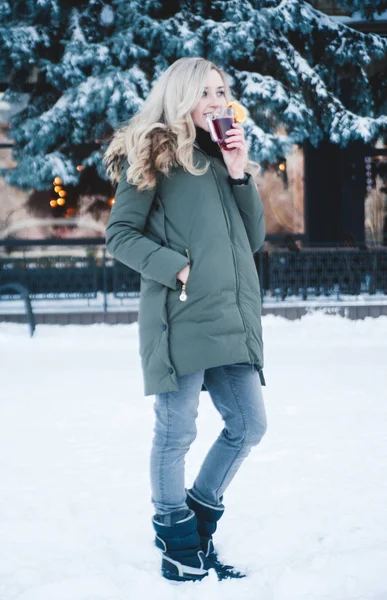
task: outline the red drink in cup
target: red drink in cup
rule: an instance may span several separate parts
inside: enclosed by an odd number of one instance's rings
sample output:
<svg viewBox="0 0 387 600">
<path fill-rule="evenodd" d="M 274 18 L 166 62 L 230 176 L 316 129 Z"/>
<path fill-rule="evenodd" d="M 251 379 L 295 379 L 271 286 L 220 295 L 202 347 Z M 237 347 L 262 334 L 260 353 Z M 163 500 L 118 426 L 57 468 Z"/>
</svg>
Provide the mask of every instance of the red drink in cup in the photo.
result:
<svg viewBox="0 0 387 600">
<path fill-rule="evenodd" d="M 227 108 L 221 109 L 215 113 L 208 115 L 206 119 L 211 137 L 214 142 L 218 143 L 221 148 L 225 150 L 232 150 L 232 148 L 228 148 L 226 144 L 228 137 L 225 133 L 231 129 L 232 129 L 232 125 L 235 121 L 234 111 L 231 106 Z"/>
</svg>

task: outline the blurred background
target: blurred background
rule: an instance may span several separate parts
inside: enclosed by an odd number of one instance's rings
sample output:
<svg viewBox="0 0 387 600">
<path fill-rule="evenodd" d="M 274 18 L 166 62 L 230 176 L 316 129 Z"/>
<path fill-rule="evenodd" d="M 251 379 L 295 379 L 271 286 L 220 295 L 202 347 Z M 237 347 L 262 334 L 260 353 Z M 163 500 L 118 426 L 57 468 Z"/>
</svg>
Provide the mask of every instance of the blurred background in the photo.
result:
<svg viewBox="0 0 387 600">
<path fill-rule="evenodd" d="M 267 229 L 266 245 L 255 256 L 262 288 L 264 314 L 270 312 L 294 318 L 303 314 L 309 306 L 322 306 L 335 302 L 354 318 L 387 313 L 387 30 L 387 2 L 383 0 L 327 1 L 273 0 L 136 2 L 94 0 L 90 2 L 49 0 L 2 2 L 0 6 L 0 320 L 25 321 L 25 298 L 28 293 L 38 321 L 55 323 L 130 322 L 137 318 L 140 277 L 108 255 L 104 245 L 104 231 L 116 190 L 107 179 L 101 159 L 115 129 L 129 120 L 142 104 L 157 76 L 181 56 L 204 56 L 227 71 L 235 98 L 248 109 L 245 126 L 251 157 L 260 164 L 256 180 L 264 204 Z"/>
</svg>

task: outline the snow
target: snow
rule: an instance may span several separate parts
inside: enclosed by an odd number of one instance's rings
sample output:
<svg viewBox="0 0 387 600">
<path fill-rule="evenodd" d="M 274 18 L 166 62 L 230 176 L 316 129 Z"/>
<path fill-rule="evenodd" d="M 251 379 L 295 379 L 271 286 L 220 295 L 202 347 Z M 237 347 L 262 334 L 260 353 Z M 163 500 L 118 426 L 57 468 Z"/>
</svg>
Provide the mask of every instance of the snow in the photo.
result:
<svg viewBox="0 0 387 600">
<path fill-rule="evenodd" d="M 114 13 L 113 9 L 109 6 L 105 5 L 102 10 L 101 12 L 100 19 L 102 24 L 107 26 L 111 25 L 114 21 Z"/>
<path fill-rule="evenodd" d="M 236 600 L 384 600 L 387 596 L 385 569 L 387 562 L 387 485 L 385 474 L 387 455 L 387 404 L 386 399 L 387 317 L 357 321 L 317 313 L 292 322 L 271 315 L 263 319 L 266 364 L 264 396 L 268 418 L 268 432 L 259 446 L 254 448 L 225 494 L 226 511 L 215 537 L 221 556 L 249 572 L 246 580 L 218 582 L 213 575 L 199 584 L 170 585 L 159 576 L 159 552 L 153 545 L 148 465 L 153 423 L 153 397 L 144 398 L 138 350 L 138 324 L 127 325 L 58 326 L 38 325 L 35 337 L 30 339 L 25 325 L 0 323 L 1 382 L 0 393 L 0 599 L 10 600 L 122 600 L 142 598 L 156 600 Z M 198 424 L 198 437 L 187 457 L 187 485 L 191 484 L 202 458 L 222 425 L 207 393 L 202 393 Z"/>
</svg>

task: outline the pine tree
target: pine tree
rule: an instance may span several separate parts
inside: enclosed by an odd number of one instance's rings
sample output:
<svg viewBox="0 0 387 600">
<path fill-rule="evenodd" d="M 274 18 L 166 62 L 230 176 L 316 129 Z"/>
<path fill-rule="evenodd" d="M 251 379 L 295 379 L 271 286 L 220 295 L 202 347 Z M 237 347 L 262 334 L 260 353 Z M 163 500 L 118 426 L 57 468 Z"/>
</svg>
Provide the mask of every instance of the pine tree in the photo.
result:
<svg viewBox="0 0 387 600">
<path fill-rule="evenodd" d="M 129 120 L 142 104 L 155 80 L 165 68 L 181 56 L 202 56 L 214 61 L 228 73 L 235 97 L 247 107 L 246 133 L 250 146 L 251 157 L 263 163 L 277 161 L 287 153 L 293 144 L 301 144 L 308 139 L 315 145 L 324 138 L 342 146 L 353 140 L 372 141 L 387 131 L 387 83 L 385 61 L 387 53 L 387 40 L 377 35 L 361 33 L 331 19 L 302 0 L 190 0 L 161 2 L 156 0 L 92 0 L 88 2 L 80 0 L 0 0 L 0 77 L 10 83 L 3 99 L 16 103 L 21 96 L 22 86 L 34 72 L 37 76 L 26 108 L 11 119 L 10 137 L 15 140 L 14 155 L 17 167 L 4 174 L 10 184 L 26 189 L 42 190 L 51 187 L 54 176 L 60 176 L 65 184 L 76 185 L 80 176 L 77 166 L 94 167 L 101 178 L 106 179 L 102 156 L 113 130 Z M 350 3 L 363 6 L 365 15 L 369 16 L 371 2 Z M 385 1 L 373 0 L 372 5 L 379 11 L 385 7 Z"/>
</svg>

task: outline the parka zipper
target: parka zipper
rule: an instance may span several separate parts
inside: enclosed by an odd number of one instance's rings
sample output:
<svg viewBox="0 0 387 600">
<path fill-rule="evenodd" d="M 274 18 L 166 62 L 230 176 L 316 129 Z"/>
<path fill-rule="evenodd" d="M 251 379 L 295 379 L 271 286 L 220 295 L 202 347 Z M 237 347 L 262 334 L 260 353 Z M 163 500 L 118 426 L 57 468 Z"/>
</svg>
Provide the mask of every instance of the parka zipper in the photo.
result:
<svg viewBox="0 0 387 600">
<path fill-rule="evenodd" d="M 187 300 L 186 287 L 187 283 L 182 283 L 182 290 L 180 295 L 179 298 L 180 301 L 185 301 Z M 189 252 L 188 248 L 186 248 L 185 251 L 186 254 L 188 259 L 188 263 L 190 266 L 191 269 L 191 264 Z M 188 281 L 190 274 L 191 273 L 189 273 L 187 281 Z"/>
<path fill-rule="evenodd" d="M 240 313 L 243 324 L 245 330 L 246 338 L 246 345 L 251 362 L 254 363 L 250 353 L 250 349 L 247 342 L 247 330 L 246 323 L 238 302 L 239 298 L 239 278 L 238 276 L 236 260 L 234 248 L 230 233 L 231 229 L 229 221 L 224 204 L 219 184 L 217 174 L 210 158 L 211 169 L 213 173 L 216 183 L 222 206 L 223 211 L 225 218 L 228 234 L 230 239 L 230 243 L 232 252 L 236 282 L 236 297 L 238 309 Z"/>
</svg>

